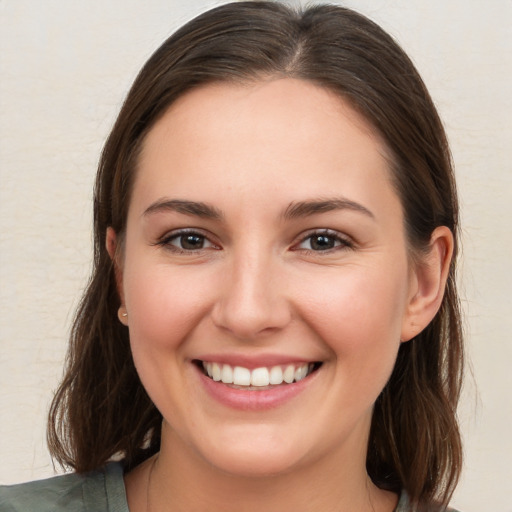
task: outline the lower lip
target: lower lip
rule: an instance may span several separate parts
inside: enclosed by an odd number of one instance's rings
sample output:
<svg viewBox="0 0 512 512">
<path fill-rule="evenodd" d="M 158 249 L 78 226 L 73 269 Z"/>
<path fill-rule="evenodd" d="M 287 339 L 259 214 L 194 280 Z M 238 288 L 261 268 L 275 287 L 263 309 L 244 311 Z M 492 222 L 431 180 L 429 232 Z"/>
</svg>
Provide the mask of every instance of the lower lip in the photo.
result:
<svg viewBox="0 0 512 512">
<path fill-rule="evenodd" d="M 291 400 L 309 387 L 314 380 L 318 370 L 309 375 L 301 381 L 260 390 L 255 389 L 249 390 L 234 388 L 221 382 L 217 382 L 203 374 L 201 370 L 197 368 L 198 373 L 202 384 L 211 397 L 222 404 L 231 408 L 249 411 L 256 411 L 270 409 L 278 407 Z"/>
</svg>

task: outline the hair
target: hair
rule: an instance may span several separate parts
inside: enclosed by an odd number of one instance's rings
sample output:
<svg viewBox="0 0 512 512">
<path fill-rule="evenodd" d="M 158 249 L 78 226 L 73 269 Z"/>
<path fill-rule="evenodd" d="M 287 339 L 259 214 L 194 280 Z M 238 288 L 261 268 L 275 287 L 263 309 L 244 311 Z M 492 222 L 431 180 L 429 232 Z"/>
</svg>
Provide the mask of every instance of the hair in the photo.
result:
<svg viewBox="0 0 512 512">
<path fill-rule="evenodd" d="M 406 490 L 413 504 L 448 503 L 461 472 L 462 450 L 456 415 L 462 379 L 463 344 L 455 275 L 458 226 L 458 207 L 450 153 L 444 129 L 427 90 L 416 69 L 399 45 L 375 23 L 348 8 L 325 5 L 314 6 L 300 12 L 276 2 L 254 2 L 230 3 L 200 15 L 167 39 L 142 68 L 125 101 L 101 155 L 94 194 L 94 262 L 92 275 L 77 312 L 71 333 L 64 378 L 54 397 L 49 416 L 48 442 L 54 460 L 81 473 L 93 469 L 115 458 L 122 458 L 128 470 L 159 450 L 162 417 L 146 393 L 138 377 L 130 350 L 128 331 L 116 318 L 120 302 L 116 286 L 115 267 L 105 248 L 106 230 L 110 225 L 122 240 L 139 153 L 148 132 L 176 99 L 194 88 L 216 82 L 249 83 L 263 79 L 287 77 L 304 80 L 332 91 L 366 118 L 382 137 L 389 152 L 392 179 L 403 208 L 407 239 L 411 252 L 419 256 L 428 247 L 432 232 L 439 226 L 447 226 L 455 236 L 455 250 L 442 304 L 433 321 L 411 341 L 401 344 L 394 371 L 375 404 L 367 454 L 367 472 L 377 486 L 396 492 Z"/>
</svg>

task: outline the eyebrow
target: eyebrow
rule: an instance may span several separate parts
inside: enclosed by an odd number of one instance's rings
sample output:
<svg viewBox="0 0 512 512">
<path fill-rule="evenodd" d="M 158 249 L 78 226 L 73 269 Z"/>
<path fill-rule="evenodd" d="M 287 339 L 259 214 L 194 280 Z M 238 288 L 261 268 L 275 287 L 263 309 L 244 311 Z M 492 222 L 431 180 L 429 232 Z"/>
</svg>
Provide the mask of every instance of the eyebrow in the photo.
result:
<svg viewBox="0 0 512 512">
<path fill-rule="evenodd" d="M 153 203 L 144 211 L 143 216 L 166 211 L 172 211 L 187 215 L 219 220 L 223 217 L 222 212 L 213 206 L 206 203 L 186 200 L 161 198 Z"/>
<path fill-rule="evenodd" d="M 372 212 L 362 205 L 356 202 L 343 198 L 326 199 L 292 202 L 283 213 L 284 219 L 294 219 L 337 210 L 350 210 L 362 213 L 373 219 L 375 218 Z M 187 200 L 162 198 L 154 202 L 144 211 L 143 216 L 166 211 L 172 211 L 187 215 L 216 220 L 222 219 L 224 215 L 219 209 L 207 203 Z"/>
<path fill-rule="evenodd" d="M 375 220 L 374 214 L 368 209 L 359 203 L 343 198 L 331 198 L 329 199 L 322 199 L 316 200 L 295 202 L 291 203 L 285 211 L 283 215 L 285 219 L 293 219 L 338 210 L 349 210 L 359 212 Z"/>
</svg>

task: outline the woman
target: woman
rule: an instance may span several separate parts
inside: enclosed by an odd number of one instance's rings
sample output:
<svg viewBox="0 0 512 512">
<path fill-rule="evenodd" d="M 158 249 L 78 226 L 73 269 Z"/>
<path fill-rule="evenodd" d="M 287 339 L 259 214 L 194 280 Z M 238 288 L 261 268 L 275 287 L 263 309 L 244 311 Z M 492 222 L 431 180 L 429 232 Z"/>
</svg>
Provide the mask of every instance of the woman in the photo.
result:
<svg viewBox="0 0 512 512">
<path fill-rule="evenodd" d="M 226 510 L 371 511 L 445 510 L 461 469 L 461 444 L 455 415 L 462 375 L 462 340 L 454 273 L 458 224 L 457 200 L 446 137 L 430 97 L 411 62 L 391 38 L 372 22 L 348 9 L 321 5 L 299 13 L 274 2 L 241 2 L 222 6 L 196 18 L 168 39 L 143 67 L 127 98 L 102 154 L 95 190 L 95 258 L 92 278 L 75 320 L 66 375 L 54 399 L 49 420 L 49 445 L 56 460 L 76 473 L 49 480 L 1 489 L 1 510 L 83 510 L 178 511 Z"/>
</svg>

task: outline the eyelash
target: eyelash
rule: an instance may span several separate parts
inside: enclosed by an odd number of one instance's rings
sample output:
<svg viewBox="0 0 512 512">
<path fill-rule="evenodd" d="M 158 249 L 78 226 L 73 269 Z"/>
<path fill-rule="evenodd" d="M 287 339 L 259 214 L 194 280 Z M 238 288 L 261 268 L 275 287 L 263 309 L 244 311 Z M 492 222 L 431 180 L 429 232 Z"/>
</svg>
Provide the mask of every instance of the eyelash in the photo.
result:
<svg viewBox="0 0 512 512">
<path fill-rule="evenodd" d="M 292 246 L 292 250 L 297 251 L 302 251 L 310 254 L 329 253 L 339 250 L 354 249 L 354 244 L 351 240 L 335 231 L 327 229 L 313 231 L 302 237 L 299 242 Z M 173 252 L 179 254 L 196 254 L 201 251 L 210 248 L 219 249 L 219 246 L 210 241 L 207 235 L 193 229 L 183 229 L 166 235 L 154 244 L 160 246 L 164 247 Z M 203 244 L 202 247 L 195 249 L 186 249 L 172 244 L 173 241 L 181 239 L 186 236 L 200 238 Z M 312 241 L 315 237 L 318 239 L 322 238 L 327 239 L 334 245 L 325 249 L 318 249 L 299 247 L 308 240 Z M 205 243 L 210 244 L 204 248 Z"/>
</svg>

